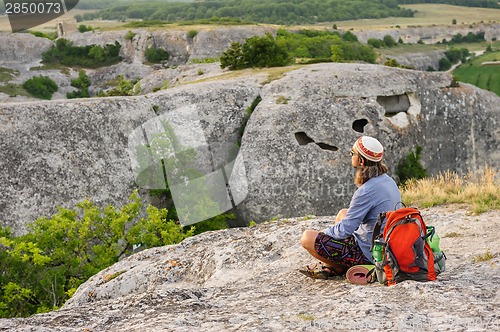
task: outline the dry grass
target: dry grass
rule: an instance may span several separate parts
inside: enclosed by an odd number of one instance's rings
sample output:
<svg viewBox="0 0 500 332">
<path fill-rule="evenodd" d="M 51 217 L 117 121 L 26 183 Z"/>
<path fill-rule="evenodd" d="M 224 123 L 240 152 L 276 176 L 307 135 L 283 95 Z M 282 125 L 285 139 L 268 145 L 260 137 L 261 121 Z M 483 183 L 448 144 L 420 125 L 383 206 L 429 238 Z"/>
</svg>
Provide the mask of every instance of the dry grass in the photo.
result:
<svg viewBox="0 0 500 332">
<path fill-rule="evenodd" d="M 478 214 L 490 210 L 500 210 L 500 188 L 499 181 L 500 175 L 494 168 L 486 167 L 481 172 L 468 174 L 463 176 L 450 172 L 446 172 L 434 177 L 419 180 L 409 181 L 403 186 L 402 191 L 403 201 L 406 206 L 410 206 L 429 207 L 438 205 L 455 203 L 460 204 L 467 204 L 470 208 L 471 213 Z"/>
<path fill-rule="evenodd" d="M 464 7 L 440 4 L 415 4 L 401 5 L 401 7 L 418 11 L 414 17 L 409 18 L 399 17 L 392 17 L 377 19 L 365 19 L 341 21 L 334 22 L 326 24 L 320 24 L 313 26 L 301 26 L 304 28 L 329 28 L 335 23 L 339 29 L 347 30 L 351 29 L 355 30 L 382 30 L 392 28 L 399 26 L 402 28 L 414 26 L 452 25 L 453 19 L 456 19 L 458 25 L 465 24 L 467 25 L 481 22 L 487 23 L 491 21 L 500 22 L 500 9 L 469 7 Z"/>
</svg>

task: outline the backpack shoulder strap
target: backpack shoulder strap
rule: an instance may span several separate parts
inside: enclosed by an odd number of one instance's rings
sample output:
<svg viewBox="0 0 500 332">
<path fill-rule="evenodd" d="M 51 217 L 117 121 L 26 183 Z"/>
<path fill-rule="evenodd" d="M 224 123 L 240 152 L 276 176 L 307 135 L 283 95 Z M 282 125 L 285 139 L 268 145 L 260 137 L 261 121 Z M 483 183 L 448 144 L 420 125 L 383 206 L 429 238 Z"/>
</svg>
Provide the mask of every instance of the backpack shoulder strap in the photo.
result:
<svg viewBox="0 0 500 332">
<path fill-rule="evenodd" d="M 386 212 L 382 212 L 384 213 L 380 213 L 376 222 L 373 229 L 371 245 L 370 251 L 372 251 L 376 239 L 382 235 L 381 233 L 381 229 L 383 222 L 386 217 Z"/>
</svg>

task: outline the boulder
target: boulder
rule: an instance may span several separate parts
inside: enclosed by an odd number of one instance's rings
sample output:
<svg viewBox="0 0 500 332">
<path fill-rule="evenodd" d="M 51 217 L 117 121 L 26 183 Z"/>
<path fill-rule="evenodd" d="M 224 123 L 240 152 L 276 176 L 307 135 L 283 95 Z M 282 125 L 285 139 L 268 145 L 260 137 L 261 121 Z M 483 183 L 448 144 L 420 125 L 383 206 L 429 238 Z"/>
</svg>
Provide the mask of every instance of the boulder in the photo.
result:
<svg viewBox="0 0 500 332">
<path fill-rule="evenodd" d="M 356 187 L 353 182 L 354 170 L 351 166 L 350 150 L 357 137 L 364 134 L 377 137 L 386 149 L 385 161 L 394 177 L 398 162 L 419 146 L 423 147 L 422 165 L 433 175 L 446 170 L 464 173 L 478 169 L 486 164 L 497 168 L 500 163 L 499 136 L 500 105 L 498 96 L 466 84 L 457 85 L 449 74 L 424 72 L 364 64 L 316 64 L 289 72 L 282 78 L 263 87 L 261 94 L 262 100 L 254 111 L 246 127 L 240 151 L 246 172 L 246 177 L 234 179 L 234 187 L 245 187 L 247 194 L 246 199 L 237 207 L 247 222 L 309 214 L 320 215 L 335 215 L 339 209 L 347 206 Z"/>
<path fill-rule="evenodd" d="M 24 233 L 26 224 L 42 216 L 49 216 L 56 212 L 56 206 L 73 208 L 78 201 L 89 198 L 101 205 L 110 204 L 119 205 L 132 193 L 136 179 L 129 149 L 130 135 L 144 124 L 164 114 L 173 114 L 183 119 L 183 111 L 196 114 L 207 144 L 211 146 L 212 154 L 224 156 L 224 152 L 219 152 L 217 142 L 234 142 L 242 124 L 246 109 L 258 94 L 259 86 L 251 81 L 228 80 L 221 82 L 213 82 L 188 85 L 140 97 L 123 97 L 9 104 L 3 104 L 0 108 L 0 166 L 2 170 L 0 180 L 4 184 L 0 198 L 0 219 L 3 226 L 11 226 L 16 233 Z"/>
</svg>

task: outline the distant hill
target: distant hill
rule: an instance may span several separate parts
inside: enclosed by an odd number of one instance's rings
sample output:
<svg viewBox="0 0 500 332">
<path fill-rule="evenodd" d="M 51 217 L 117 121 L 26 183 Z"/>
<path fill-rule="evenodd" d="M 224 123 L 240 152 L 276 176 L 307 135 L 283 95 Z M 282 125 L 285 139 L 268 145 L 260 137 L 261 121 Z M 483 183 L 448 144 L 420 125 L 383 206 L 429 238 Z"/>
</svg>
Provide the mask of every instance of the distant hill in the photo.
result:
<svg viewBox="0 0 500 332">
<path fill-rule="evenodd" d="M 178 3 L 161 1 L 141 2 L 136 2 L 128 4 L 120 3 L 100 11 L 97 15 L 102 18 L 116 20 L 124 19 L 163 20 L 169 22 L 204 20 L 215 18 L 229 18 L 246 22 L 278 24 L 311 24 L 319 22 L 327 22 L 345 20 L 390 17 L 410 17 L 414 16 L 414 11 L 399 7 L 396 1 L 372 0 L 361 0 L 357 1 L 343 0 L 298 0 L 285 2 L 278 0 L 224 0 L 220 1 L 199 1 L 188 3 Z"/>
</svg>

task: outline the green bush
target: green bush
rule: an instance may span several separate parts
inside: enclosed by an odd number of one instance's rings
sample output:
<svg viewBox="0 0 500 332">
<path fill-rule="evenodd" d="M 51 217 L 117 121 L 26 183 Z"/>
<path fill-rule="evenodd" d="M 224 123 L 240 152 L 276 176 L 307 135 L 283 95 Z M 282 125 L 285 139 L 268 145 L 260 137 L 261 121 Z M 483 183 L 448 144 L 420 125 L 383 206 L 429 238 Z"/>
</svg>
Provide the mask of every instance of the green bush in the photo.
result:
<svg viewBox="0 0 500 332">
<path fill-rule="evenodd" d="M 88 77 L 85 72 L 86 71 L 81 70 L 79 73 L 78 78 L 71 81 L 71 86 L 75 87 L 79 89 L 79 91 L 70 92 L 66 95 L 68 99 L 77 98 L 85 98 L 89 97 L 89 94 L 88 89 L 90 85 L 90 81 Z"/>
<path fill-rule="evenodd" d="M 232 43 L 231 47 L 223 53 L 220 59 L 222 69 L 227 67 L 232 70 L 255 67 L 273 67 L 284 66 L 290 63 L 290 57 L 284 45 L 278 43 L 272 35 L 268 33 L 264 36 L 255 36 L 247 39 L 243 45 L 239 43 Z"/>
<path fill-rule="evenodd" d="M 331 47 L 332 53 L 332 62 L 339 62 L 362 61 L 370 63 L 376 63 L 377 55 L 371 46 L 362 44 L 358 42 L 348 42 L 339 40 Z"/>
<path fill-rule="evenodd" d="M 119 55 L 121 45 L 117 42 L 114 44 L 108 44 L 103 47 L 98 45 L 78 46 L 73 46 L 72 42 L 61 37 L 52 48 L 42 54 L 42 59 L 45 64 L 60 64 L 70 67 L 77 66 L 87 68 L 95 68 L 113 65 L 121 61 L 122 59 Z"/>
<path fill-rule="evenodd" d="M 145 56 L 148 62 L 155 63 L 160 63 L 169 59 L 170 57 L 169 53 L 167 52 L 163 49 L 162 48 L 148 47 L 145 51 Z"/>
<path fill-rule="evenodd" d="M 439 61 L 439 71 L 445 71 L 451 68 L 452 64 L 451 63 L 448 59 L 449 58 L 441 58 Z"/>
<path fill-rule="evenodd" d="M 421 179 L 427 177 L 427 171 L 422 165 L 420 161 L 423 148 L 420 146 L 416 146 L 415 152 L 411 151 L 406 157 L 399 162 L 397 168 L 396 173 L 401 183 L 405 183 L 408 179 Z"/>
<path fill-rule="evenodd" d="M 368 44 L 374 47 L 375 48 L 380 48 L 384 47 L 384 42 L 382 40 L 374 38 L 371 38 L 367 40 L 367 44 Z"/>
<path fill-rule="evenodd" d="M 106 92 L 100 92 L 97 94 L 99 97 L 118 96 L 132 96 L 136 94 L 134 90 L 135 85 L 138 83 L 139 79 L 131 80 L 126 79 L 122 76 L 124 75 L 119 75 L 118 78 L 119 79 L 118 84 L 115 88 L 110 90 Z"/>
<path fill-rule="evenodd" d="M 188 31 L 188 35 L 187 33 L 188 38 L 193 39 L 198 33 L 199 32 L 195 30 L 192 30 Z"/>
<path fill-rule="evenodd" d="M 98 272 L 116 262 L 124 255 L 130 254 L 136 247 L 147 248 L 177 243 L 194 234 L 195 227 L 183 228 L 179 223 L 166 218 L 167 210 L 148 206 L 147 216 L 143 218 L 139 216 L 142 205 L 136 193 L 130 195 L 130 202 L 119 209 L 110 205 L 104 208 L 99 208 L 87 200 L 78 204 L 75 210 L 59 208 L 57 213 L 50 218 L 42 217 L 29 226 L 29 233 L 15 238 L 9 229 L 0 227 L 0 293 L 0 317 L 14 317 L 25 316 L 58 308 L 73 295 L 79 285 Z"/>
<path fill-rule="evenodd" d="M 29 79 L 22 84 L 23 88 L 27 91 L 33 96 L 37 98 L 49 100 L 51 99 L 53 94 L 58 90 L 58 86 L 53 80 L 46 76 L 36 76 Z"/>
<path fill-rule="evenodd" d="M 82 33 L 89 31 L 93 31 L 93 29 L 91 25 L 87 26 L 82 24 L 78 26 L 78 30 L 81 34 Z"/>
<path fill-rule="evenodd" d="M 46 33 L 41 32 L 37 31 L 30 31 L 31 34 L 37 37 L 46 38 L 50 40 L 54 40 L 57 38 L 57 34 L 56 32 Z"/>
<path fill-rule="evenodd" d="M 388 35 L 386 35 L 383 37 L 383 41 L 385 45 L 386 46 L 390 48 L 391 47 L 393 47 L 397 45 L 397 43 L 392 36 Z"/>
<path fill-rule="evenodd" d="M 132 41 L 136 34 L 133 32 L 129 30 L 125 35 L 124 38 L 127 40 Z"/>
</svg>

